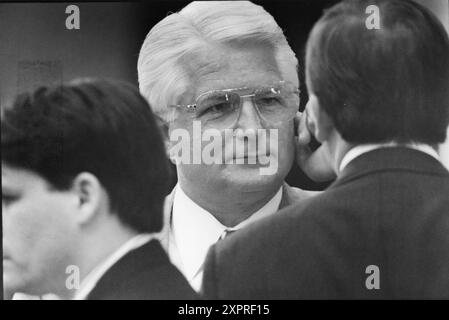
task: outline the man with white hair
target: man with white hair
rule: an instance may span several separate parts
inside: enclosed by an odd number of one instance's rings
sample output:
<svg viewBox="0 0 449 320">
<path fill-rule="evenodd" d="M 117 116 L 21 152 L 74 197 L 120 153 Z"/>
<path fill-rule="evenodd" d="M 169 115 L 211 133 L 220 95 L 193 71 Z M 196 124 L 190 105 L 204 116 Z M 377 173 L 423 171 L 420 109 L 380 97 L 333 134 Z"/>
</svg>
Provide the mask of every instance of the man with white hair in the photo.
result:
<svg viewBox="0 0 449 320">
<path fill-rule="evenodd" d="M 199 290 L 201 286 L 204 260 L 210 246 L 227 235 L 263 217 L 273 214 L 282 208 L 307 198 L 313 193 L 288 186 L 284 181 L 291 167 L 298 149 L 298 139 L 294 136 L 295 119 L 299 105 L 299 82 L 297 72 L 297 60 L 282 31 L 271 15 L 260 6 L 244 1 L 192 2 L 177 13 L 170 14 L 152 28 L 146 38 L 141 49 L 138 62 L 139 88 L 156 112 L 165 122 L 168 132 L 167 148 L 173 150 L 176 140 L 173 133 L 184 130 L 189 138 L 186 148 L 182 150 L 184 158 L 186 152 L 196 154 L 204 147 L 204 132 L 210 129 L 220 132 L 219 142 L 225 137 L 223 146 L 214 149 L 213 159 L 224 160 L 213 163 L 181 161 L 171 151 L 171 158 L 176 160 L 178 183 L 166 199 L 165 210 L 165 226 L 161 234 L 161 240 L 173 263 L 180 269 L 194 289 Z M 251 149 L 251 139 L 240 132 L 258 132 L 271 133 L 268 150 L 263 149 L 269 144 L 260 135 L 256 137 L 257 148 Z M 263 170 L 274 163 L 276 168 L 271 174 L 262 174 Z M 231 138 L 227 139 L 225 130 L 232 131 Z M 199 129 L 203 139 L 196 138 Z M 240 149 L 245 151 L 240 155 L 236 152 Z"/>
</svg>

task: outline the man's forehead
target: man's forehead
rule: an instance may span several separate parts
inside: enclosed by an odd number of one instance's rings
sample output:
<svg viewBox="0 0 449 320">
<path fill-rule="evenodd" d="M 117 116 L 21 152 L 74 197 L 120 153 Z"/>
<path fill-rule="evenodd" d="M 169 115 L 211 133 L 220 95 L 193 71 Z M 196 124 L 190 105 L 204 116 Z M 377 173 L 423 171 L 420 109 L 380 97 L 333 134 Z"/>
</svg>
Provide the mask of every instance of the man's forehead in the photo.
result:
<svg viewBox="0 0 449 320">
<path fill-rule="evenodd" d="M 211 74 L 215 73 L 221 70 L 229 67 L 229 61 L 223 53 L 223 52 L 212 46 L 198 48 L 193 52 L 189 53 L 182 58 L 180 62 L 184 69 L 188 74 L 191 79 L 195 79 Z"/>
<path fill-rule="evenodd" d="M 244 45 L 233 45 L 207 46 L 200 48 L 197 52 L 190 54 L 183 59 L 182 63 L 191 80 L 191 84 L 194 88 L 195 93 L 207 89 L 220 89 L 268 84 L 274 80 L 281 80 L 280 72 L 275 59 L 274 50 L 268 46 L 253 44 L 248 44 Z"/>
</svg>

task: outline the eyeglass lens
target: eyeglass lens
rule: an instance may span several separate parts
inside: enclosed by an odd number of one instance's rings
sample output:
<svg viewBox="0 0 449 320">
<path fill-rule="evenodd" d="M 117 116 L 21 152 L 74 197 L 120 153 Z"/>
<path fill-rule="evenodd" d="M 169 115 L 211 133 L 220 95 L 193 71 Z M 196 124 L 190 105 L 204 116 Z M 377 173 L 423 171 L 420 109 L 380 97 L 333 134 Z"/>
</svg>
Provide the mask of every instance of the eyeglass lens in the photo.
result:
<svg viewBox="0 0 449 320">
<path fill-rule="evenodd" d="M 267 87 L 269 88 L 261 88 L 257 90 L 252 94 L 248 95 L 240 95 L 239 93 L 231 91 L 213 91 L 200 96 L 197 102 L 197 109 L 194 116 L 204 124 L 202 125 L 225 128 L 230 127 L 237 121 L 240 114 L 242 103 L 242 99 L 247 98 L 251 98 L 257 110 L 260 117 L 269 124 L 277 124 L 293 118 L 298 108 L 299 102 L 298 94 L 277 88 Z"/>
</svg>

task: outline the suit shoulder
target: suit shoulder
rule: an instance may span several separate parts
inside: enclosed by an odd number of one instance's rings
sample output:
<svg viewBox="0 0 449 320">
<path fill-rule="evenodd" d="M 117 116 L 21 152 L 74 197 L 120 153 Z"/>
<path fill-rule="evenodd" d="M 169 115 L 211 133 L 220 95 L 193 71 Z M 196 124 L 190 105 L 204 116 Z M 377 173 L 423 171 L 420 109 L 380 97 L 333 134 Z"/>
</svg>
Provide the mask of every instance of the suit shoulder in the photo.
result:
<svg viewBox="0 0 449 320">
<path fill-rule="evenodd" d="M 198 299 L 197 295 L 176 267 L 170 263 L 169 259 L 158 240 L 153 240 L 143 246 L 128 253 L 106 272 L 89 295 L 89 299 L 96 300 L 110 299 L 113 300 L 127 300 L 131 299 L 144 300 L 183 299 Z"/>
</svg>

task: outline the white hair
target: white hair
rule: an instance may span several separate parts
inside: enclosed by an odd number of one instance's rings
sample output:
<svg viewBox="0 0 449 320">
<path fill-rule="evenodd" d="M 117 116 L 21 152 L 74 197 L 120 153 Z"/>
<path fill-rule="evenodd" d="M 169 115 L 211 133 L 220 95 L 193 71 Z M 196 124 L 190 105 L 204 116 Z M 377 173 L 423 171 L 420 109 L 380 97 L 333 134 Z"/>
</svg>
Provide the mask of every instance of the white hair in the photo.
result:
<svg viewBox="0 0 449 320">
<path fill-rule="evenodd" d="M 168 106 L 179 103 L 179 99 L 189 88 L 191 80 L 187 71 L 183 68 L 181 60 L 194 52 L 211 44 L 224 44 L 234 41 L 254 41 L 260 43 L 266 43 L 274 48 L 275 57 L 279 70 L 284 78 L 298 85 L 297 66 L 298 62 L 281 29 L 277 24 L 272 16 L 260 6 L 247 1 L 195 1 L 183 8 L 180 12 L 170 14 L 153 27 L 147 35 L 141 48 L 138 60 L 138 78 L 140 91 L 150 104 L 155 112 L 164 119 L 168 121 Z"/>
</svg>

